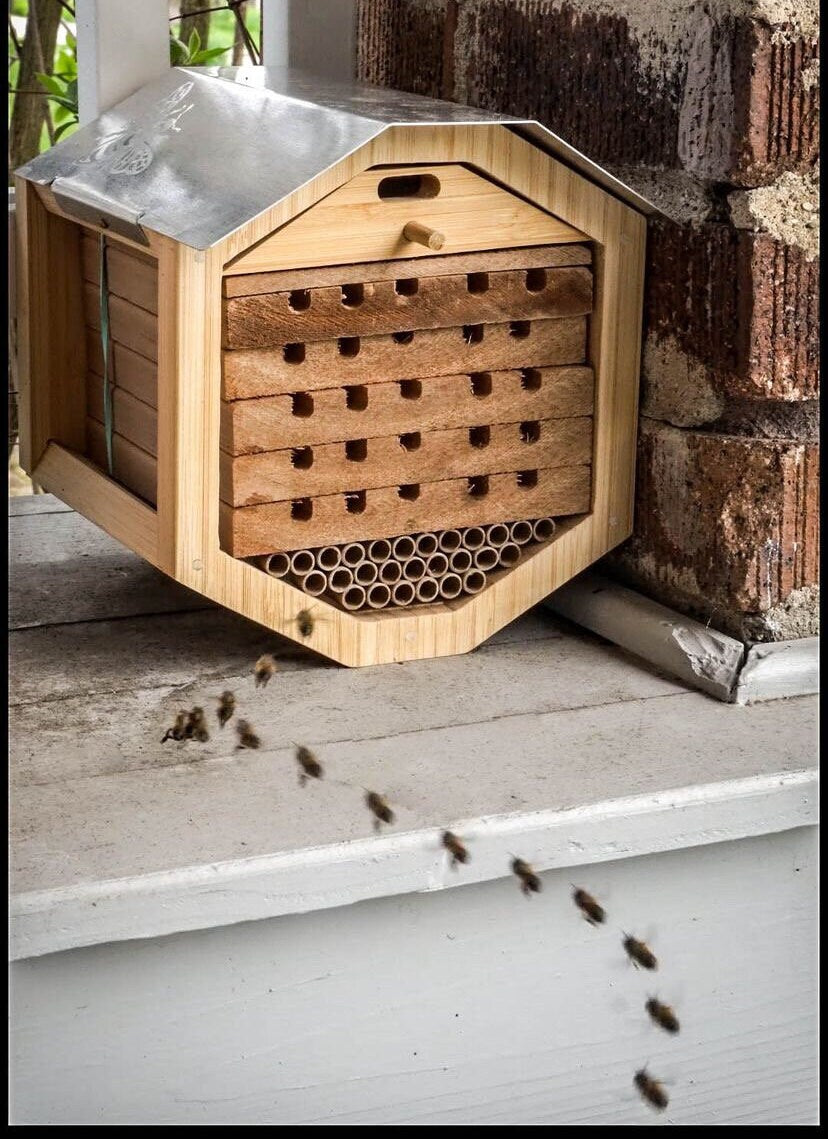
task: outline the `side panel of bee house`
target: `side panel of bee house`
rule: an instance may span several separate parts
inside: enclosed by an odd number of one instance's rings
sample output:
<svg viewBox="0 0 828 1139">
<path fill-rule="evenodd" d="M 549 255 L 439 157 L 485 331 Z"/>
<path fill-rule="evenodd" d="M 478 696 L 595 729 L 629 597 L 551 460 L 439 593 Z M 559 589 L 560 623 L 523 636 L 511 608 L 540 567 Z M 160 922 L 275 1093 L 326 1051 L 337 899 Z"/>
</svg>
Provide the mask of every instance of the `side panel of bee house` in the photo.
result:
<svg viewBox="0 0 828 1139">
<path fill-rule="evenodd" d="M 330 96 L 265 72 L 258 87 L 244 70 L 222 69 L 220 76 L 173 70 L 20 172 L 22 460 L 35 479 L 173 577 L 201 594 L 347 665 L 467 652 L 628 536 L 631 524 L 646 203 L 535 124 L 511 125 L 477 112 L 418 99 L 365 89 Z M 242 191 L 227 199 L 214 171 L 236 169 Z M 212 139 L 209 164 L 194 141 L 201 131 Z"/>
</svg>

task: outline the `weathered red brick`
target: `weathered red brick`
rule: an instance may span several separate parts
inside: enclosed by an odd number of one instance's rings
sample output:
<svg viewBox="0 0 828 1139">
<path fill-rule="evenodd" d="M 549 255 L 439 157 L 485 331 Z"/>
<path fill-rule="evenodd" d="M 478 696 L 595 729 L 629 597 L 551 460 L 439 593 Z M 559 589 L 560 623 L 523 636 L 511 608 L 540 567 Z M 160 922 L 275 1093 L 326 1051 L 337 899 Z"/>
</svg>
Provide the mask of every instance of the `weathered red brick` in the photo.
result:
<svg viewBox="0 0 828 1139">
<path fill-rule="evenodd" d="M 818 583 L 818 443 L 756 439 L 677 429 L 651 420 L 642 420 L 639 442 L 634 536 L 612 556 L 611 563 L 628 578 L 667 602 L 710 620 L 714 627 L 740 635 L 745 615 L 764 613 L 786 601 L 794 591 Z"/>
<path fill-rule="evenodd" d="M 796 401 L 814 399 L 818 393 L 819 338 L 818 309 L 819 266 L 800 250 L 764 235 L 713 223 L 697 226 L 658 222 L 650 230 L 645 308 L 646 331 L 657 338 L 671 336 L 686 354 L 709 369 L 712 385 L 726 396 Z"/>
</svg>

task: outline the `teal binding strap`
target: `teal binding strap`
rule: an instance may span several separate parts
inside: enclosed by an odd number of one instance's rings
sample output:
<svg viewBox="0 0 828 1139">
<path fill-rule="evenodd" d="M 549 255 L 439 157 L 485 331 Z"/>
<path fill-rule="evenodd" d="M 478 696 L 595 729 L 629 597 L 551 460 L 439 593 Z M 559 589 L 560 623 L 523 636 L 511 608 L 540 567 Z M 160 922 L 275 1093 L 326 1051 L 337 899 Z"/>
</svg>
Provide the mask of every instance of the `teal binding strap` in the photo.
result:
<svg viewBox="0 0 828 1139">
<path fill-rule="evenodd" d="M 99 275 L 100 283 L 100 318 L 103 365 L 103 403 L 105 436 L 108 470 L 111 477 L 113 473 L 113 415 L 112 388 L 109 375 L 110 351 L 109 307 L 108 284 L 106 256 L 106 236 L 101 232 L 99 245 L 100 253 Z"/>
</svg>

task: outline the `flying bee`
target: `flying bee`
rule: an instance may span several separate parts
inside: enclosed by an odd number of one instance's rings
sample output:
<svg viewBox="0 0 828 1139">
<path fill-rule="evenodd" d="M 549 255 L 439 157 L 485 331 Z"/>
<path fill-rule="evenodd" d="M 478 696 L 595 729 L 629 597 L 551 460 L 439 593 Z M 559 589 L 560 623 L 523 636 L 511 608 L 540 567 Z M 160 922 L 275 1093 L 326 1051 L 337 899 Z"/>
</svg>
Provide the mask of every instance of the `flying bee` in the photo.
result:
<svg viewBox="0 0 828 1139">
<path fill-rule="evenodd" d="M 255 688 L 265 687 L 277 668 L 274 658 L 269 654 L 263 654 L 257 661 L 254 667 Z"/>
<path fill-rule="evenodd" d="M 532 892 L 536 893 L 541 891 L 541 881 L 529 864 L 519 858 L 513 856 L 511 864 L 511 868 L 513 872 L 518 878 L 521 884 L 521 889 L 525 896 L 529 897 Z"/>
<path fill-rule="evenodd" d="M 315 625 L 310 609 L 302 609 L 297 614 L 295 619 L 299 633 L 304 638 L 310 637 L 314 631 Z"/>
<path fill-rule="evenodd" d="M 629 957 L 637 968 L 639 965 L 649 970 L 655 970 L 657 967 L 657 959 L 645 943 L 627 934 L 624 934 L 623 946 Z"/>
<path fill-rule="evenodd" d="M 231 691 L 227 690 L 219 698 L 219 706 L 217 714 L 220 725 L 223 728 L 228 721 L 233 715 L 235 710 L 235 699 L 234 695 Z"/>
<path fill-rule="evenodd" d="M 375 815 L 374 828 L 376 832 L 380 831 L 382 823 L 393 824 L 395 817 L 394 813 L 391 809 L 384 798 L 384 797 L 373 791 L 366 792 L 365 800 L 366 804 L 371 812 Z"/>
<path fill-rule="evenodd" d="M 173 727 L 167 729 L 161 741 L 163 743 L 170 739 L 177 741 L 185 739 L 185 732 L 187 720 L 187 713 L 180 710 L 176 717 L 175 722 Z"/>
<path fill-rule="evenodd" d="M 657 1110 L 664 1110 L 668 1106 L 669 1100 L 667 1093 L 661 1082 L 651 1077 L 645 1067 L 636 1072 L 634 1079 L 634 1083 L 642 1096 L 649 1104 Z"/>
<path fill-rule="evenodd" d="M 580 888 L 574 888 L 573 899 L 576 905 L 583 913 L 586 919 L 591 924 L 596 925 L 605 922 L 605 911 L 589 893 Z"/>
<path fill-rule="evenodd" d="M 647 1000 L 645 1007 L 652 1020 L 666 1031 L 673 1034 L 678 1033 L 680 1028 L 679 1022 L 672 1008 L 662 1003 L 656 997 L 652 997 Z"/>
<path fill-rule="evenodd" d="M 451 855 L 451 867 L 455 869 L 458 863 L 466 863 L 471 859 L 465 846 L 458 837 L 448 830 L 442 836 L 442 844 Z"/>
<path fill-rule="evenodd" d="M 309 778 L 321 779 L 323 775 L 323 767 L 313 752 L 308 748 L 304 746 L 296 745 L 296 759 L 302 770 L 299 779 L 300 786 L 304 786 Z"/>
<path fill-rule="evenodd" d="M 236 729 L 239 740 L 236 750 L 248 748 L 257 750 L 260 746 L 260 740 L 253 730 L 250 724 L 245 720 L 241 720 L 237 722 Z"/>
<path fill-rule="evenodd" d="M 189 739 L 194 739 L 200 742 L 207 742 L 209 738 L 203 707 L 194 707 L 188 715 L 187 720 L 185 725 L 184 738 Z"/>
</svg>

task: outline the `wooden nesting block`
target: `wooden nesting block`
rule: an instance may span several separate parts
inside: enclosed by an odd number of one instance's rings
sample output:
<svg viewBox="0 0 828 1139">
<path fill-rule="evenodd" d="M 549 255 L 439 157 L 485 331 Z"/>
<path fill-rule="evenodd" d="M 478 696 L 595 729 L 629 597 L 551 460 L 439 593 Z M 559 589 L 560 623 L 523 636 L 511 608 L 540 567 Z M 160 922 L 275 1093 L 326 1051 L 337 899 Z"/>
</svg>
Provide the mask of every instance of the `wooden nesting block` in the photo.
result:
<svg viewBox="0 0 828 1139">
<path fill-rule="evenodd" d="M 124 245 L 120 245 L 107 238 L 107 278 L 110 295 L 116 295 L 154 314 L 158 313 L 158 281 L 157 262 L 152 258 Z M 81 243 L 84 279 L 97 287 L 99 282 L 100 250 L 98 237 L 84 231 Z"/>
<path fill-rule="evenodd" d="M 462 427 L 589 415 L 593 405 L 593 372 L 586 366 L 557 368 L 532 368 L 521 371 L 489 372 L 339 388 L 287 396 L 222 402 L 220 448 L 233 456 L 351 440 Z"/>
<path fill-rule="evenodd" d="M 590 245 L 579 243 L 490 250 L 412 259 L 400 259 L 298 269 L 288 269 L 265 273 L 252 273 L 236 276 L 226 276 L 223 280 L 223 296 L 238 297 L 368 281 L 395 280 L 407 278 L 521 269 L 590 265 L 593 260 Z"/>
<path fill-rule="evenodd" d="M 354 495 L 336 495 L 290 502 L 277 502 L 236 509 L 220 504 L 220 528 L 222 547 L 237 558 L 356 540 L 364 540 L 457 526 L 483 525 L 508 519 L 579 514 L 590 510 L 591 468 L 586 465 L 528 472 L 523 484 L 516 474 L 500 474 L 472 479 L 447 480 L 419 486 L 366 490 Z"/>
<path fill-rule="evenodd" d="M 116 295 L 109 295 L 109 319 L 111 340 L 119 343 L 152 361 L 157 361 L 158 350 L 157 345 L 158 340 L 157 317 L 152 313 Z M 100 298 L 98 286 L 86 283 L 83 293 L 85 324 L 100 333 Z"/>
<path fill-rule="evenodd" d="M 157 492 L 157 468 L 155 458 L 119 434 L 113 433 L 113 477 L 124 486 L 152 505 L 156 506 Z M 107 457 L 104 426 L 92 417 L 87 417 L 87 453 L 89 458 L 105 471 L 107 470 Z"/>
<path fill-rule="evenodd" d="M 236 457 L 221 453 L 221 498 L 235 507 L 400 484 L 411 484 L 465 476 L 470 471 L 483 474 L 589 464 L 592 452 L 592 420 L 591 416 L 500 424 L 360 440 Z"/>
<path fill-rule="evenodd" d="M 151 455 L 157 455 L 157 411 L 122 388 L 117 387 L 113 388 L 113 430 Z M 87 382 L 87 415 L 103 424 L 104 420 L 102 381 L 97 383 L 97 377 L 89 376 Z"/>
<path fill-rule="evenodd" d="M 223 352 L 223 399 L 232 400 L 256 398 L 352 384 L 374 384 L 389 380 L 443 376 L 482 371 L 583 363 L 587 355 L 587 320 L 584 316 L 559 319 L 477 325 L 289 344 L 280 349 L 247 349 Z"/>
<path fill-rule="evenodd" d="M 116 385 L 153 407 L 157 407 L 157 367 L 155 363 L 116 342 L 111 345 L 110 369 Z M 94 382 L 102 385 L 103 367 L 103 356 L 100 333 L 92 329 L 87 329 L 86 341 L 87 365 Z"/>
<path fill-rule="evenodd" d="M 275 347 L 288 341 L 312 341 L 327 337 L 370 335 L 450 326 L 499 323 L 506 317 L 521 320 L 582 316 L 592 310 L 592 274 L 586 267 L 517 269 L 456 275 L 415 277 L 294 290 L 224 300 L 223 314 L 223 346 L 228 349 Z"/>
</svg>

